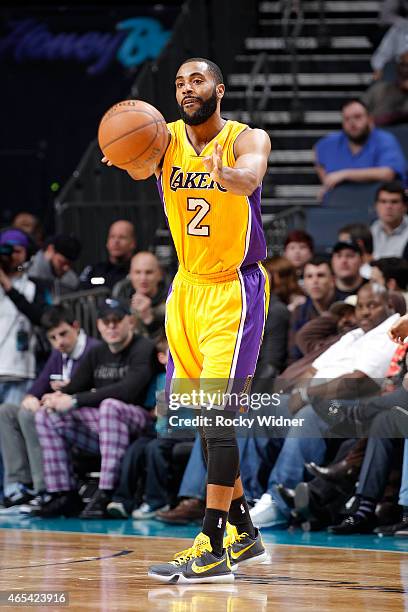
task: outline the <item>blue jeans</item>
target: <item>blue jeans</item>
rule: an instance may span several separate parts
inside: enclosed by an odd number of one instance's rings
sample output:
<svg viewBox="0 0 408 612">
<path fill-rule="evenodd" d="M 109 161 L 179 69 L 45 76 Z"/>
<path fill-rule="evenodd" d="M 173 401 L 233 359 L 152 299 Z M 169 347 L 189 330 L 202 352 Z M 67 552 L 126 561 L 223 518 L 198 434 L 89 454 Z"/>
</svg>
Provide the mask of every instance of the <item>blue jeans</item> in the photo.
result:
<svg viewBox="0 0 408 612">
<path fill-rule="evenodd" d="M 400 491 L 399 498 L 399 504 L 403 506 L 408 506 L 408 441 L 406 438 L 404 445 L 403 466 Z"/>
<path fill-rule="evenodd" d="M 201 445 L 200 437 L 197 435 L 185 470 L 178 494 L 179 497 L 195 498 L 204 500 L 206 495 L 207 475 L 207 470 L 203 456 Z M 257 458 L 253 450 L 250 455 L 246 451 L 248 439 L 240 436 L 237 440 L 241 458 L 246 457 L 242 461 L 240 468 L 241 477 L 244 490 L 247 497 L 251 498 L 255 497 L 253 489 L 256 476 L 257 466 L 256 462 Z"/>
<path fill-rule="evenodd" d="M 178 495 L 180 497 L 195 498 L 203 500 L 205 499 L 206 489 L 206 482 L 207 474 L 206 467 L 202 453 L 201 446 L 200 437 L 197 435 L 183 476 Z"/>
<path fill-rule="evenodd" d="M 326 443 L 323 437 L 329 428 L 328 424 L 319 417 L 309 404 L 296 413 L 295 418 L 304 419 L 302 427 L 290 427 L 278 457 L 269 477 L 267 490 L 283 513 L 289 516 L 289 510 L 275 489 L 275 485 L 280 484 L 293 489 L 304 477 L 304 463 L 312 461 L 320 464 L 324 459 L 326 448 Z M 287 402 L 281 402 L 280 408 L 283 416 L 290 416 L 287 407 Z"/>
</svg>

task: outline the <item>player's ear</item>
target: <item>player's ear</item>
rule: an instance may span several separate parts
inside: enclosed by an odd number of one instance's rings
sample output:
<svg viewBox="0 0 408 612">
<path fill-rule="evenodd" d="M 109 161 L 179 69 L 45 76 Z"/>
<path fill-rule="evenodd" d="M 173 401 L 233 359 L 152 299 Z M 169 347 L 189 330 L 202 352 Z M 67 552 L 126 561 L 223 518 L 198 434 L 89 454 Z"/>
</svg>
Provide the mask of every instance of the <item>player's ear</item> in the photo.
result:
<svg viewBox="0 0 408 612">
<path fill-rule="evenodd" d="M 225 85 L 223 84 L 218 84 L 216 87 L 216 92 L 217 98 L 221 100 L 223 98 L 225 91 Z"/>
</svg>

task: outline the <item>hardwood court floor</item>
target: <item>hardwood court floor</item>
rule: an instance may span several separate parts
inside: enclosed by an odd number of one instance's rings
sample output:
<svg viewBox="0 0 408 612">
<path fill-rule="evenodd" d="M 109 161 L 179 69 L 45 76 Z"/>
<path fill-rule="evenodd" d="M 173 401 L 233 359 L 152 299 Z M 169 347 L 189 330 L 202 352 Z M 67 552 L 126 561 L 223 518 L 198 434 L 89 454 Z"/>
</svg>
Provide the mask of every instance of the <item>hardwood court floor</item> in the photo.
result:
<svg viewBox="0 0 408 612">
<path fill-rule="evenodd" d="M 192 540 L 169 538 L 120 537 L 116 536 L 6 529 L 0 531 L 0 591 L 18 590 L 27 591 L 69 591 L 69 609 L 110 611 L 115 610 L 165 612 L 211 612 L 320 611 L 354 611 L 365 610 L 384 612 L 408 609 L 408 555 L 394 552 L 277 545 L 266 545 L 272 557 L 270 563 L 250 567 L 236 575 L 235 583 L 226 585 L 173 586 L 157 583 L 147 578 L 146 573 L 150 563 L 169 559 L 174 553 L 188 546 Z M 52 606 L 35 609 L 53 610 L 64 609 Z"/>
</svg>

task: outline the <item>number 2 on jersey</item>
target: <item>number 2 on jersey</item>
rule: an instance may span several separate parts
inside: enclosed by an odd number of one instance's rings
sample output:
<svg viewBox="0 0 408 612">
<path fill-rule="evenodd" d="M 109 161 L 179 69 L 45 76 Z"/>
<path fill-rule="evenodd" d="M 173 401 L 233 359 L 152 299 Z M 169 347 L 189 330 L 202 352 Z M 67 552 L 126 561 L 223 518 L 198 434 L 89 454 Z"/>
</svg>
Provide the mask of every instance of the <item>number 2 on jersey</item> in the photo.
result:
<svg viewBox="0 0 408 612">
<path fill-rule="evenodd" d="M 197 210 L 197 212 L 188 224 L 187 227 L 187 234 L 195 236 L 204 236 L 208 237 L 210 234 L 210 229 L 209 225 L 201 225 L 202 221 L 209 211 L 210 209 L 210 205 L 205 199 L 201 198 L 187 198 L 187 208 L 189 211 L 193 211 Z"/>
</svg>

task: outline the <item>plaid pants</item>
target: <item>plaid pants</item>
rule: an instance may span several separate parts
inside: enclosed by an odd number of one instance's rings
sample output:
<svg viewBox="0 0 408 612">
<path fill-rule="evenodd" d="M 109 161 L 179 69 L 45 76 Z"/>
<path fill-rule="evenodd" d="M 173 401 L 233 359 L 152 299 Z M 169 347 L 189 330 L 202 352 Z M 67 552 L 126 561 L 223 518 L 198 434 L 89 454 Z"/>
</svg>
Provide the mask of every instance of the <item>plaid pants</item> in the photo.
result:
<svg viewBox="0 0 408 612">
<path fill-rule="evenodd" d="M 35 413 L 36 427 L 43 454 L 44 474 L 47 491 L 52 492 L 74 490 L 77 484 L 74 475 L 69 453 L 70 447 L 75 446 L 91 453 L 100 453 L 102 458 L 99 488 L 104 489 L 114 489 L 119 477 L 120 464 L 123 456 L 129 444 L 130 436 L 141 432 L 150 421 L 151 417 L 143 408 L 125 403 L 115 399 L 105 399 L 98 408 L 86 407 L 80 408 L 67 413 L 49 412 L 41 409 Z"/>
</svg>

